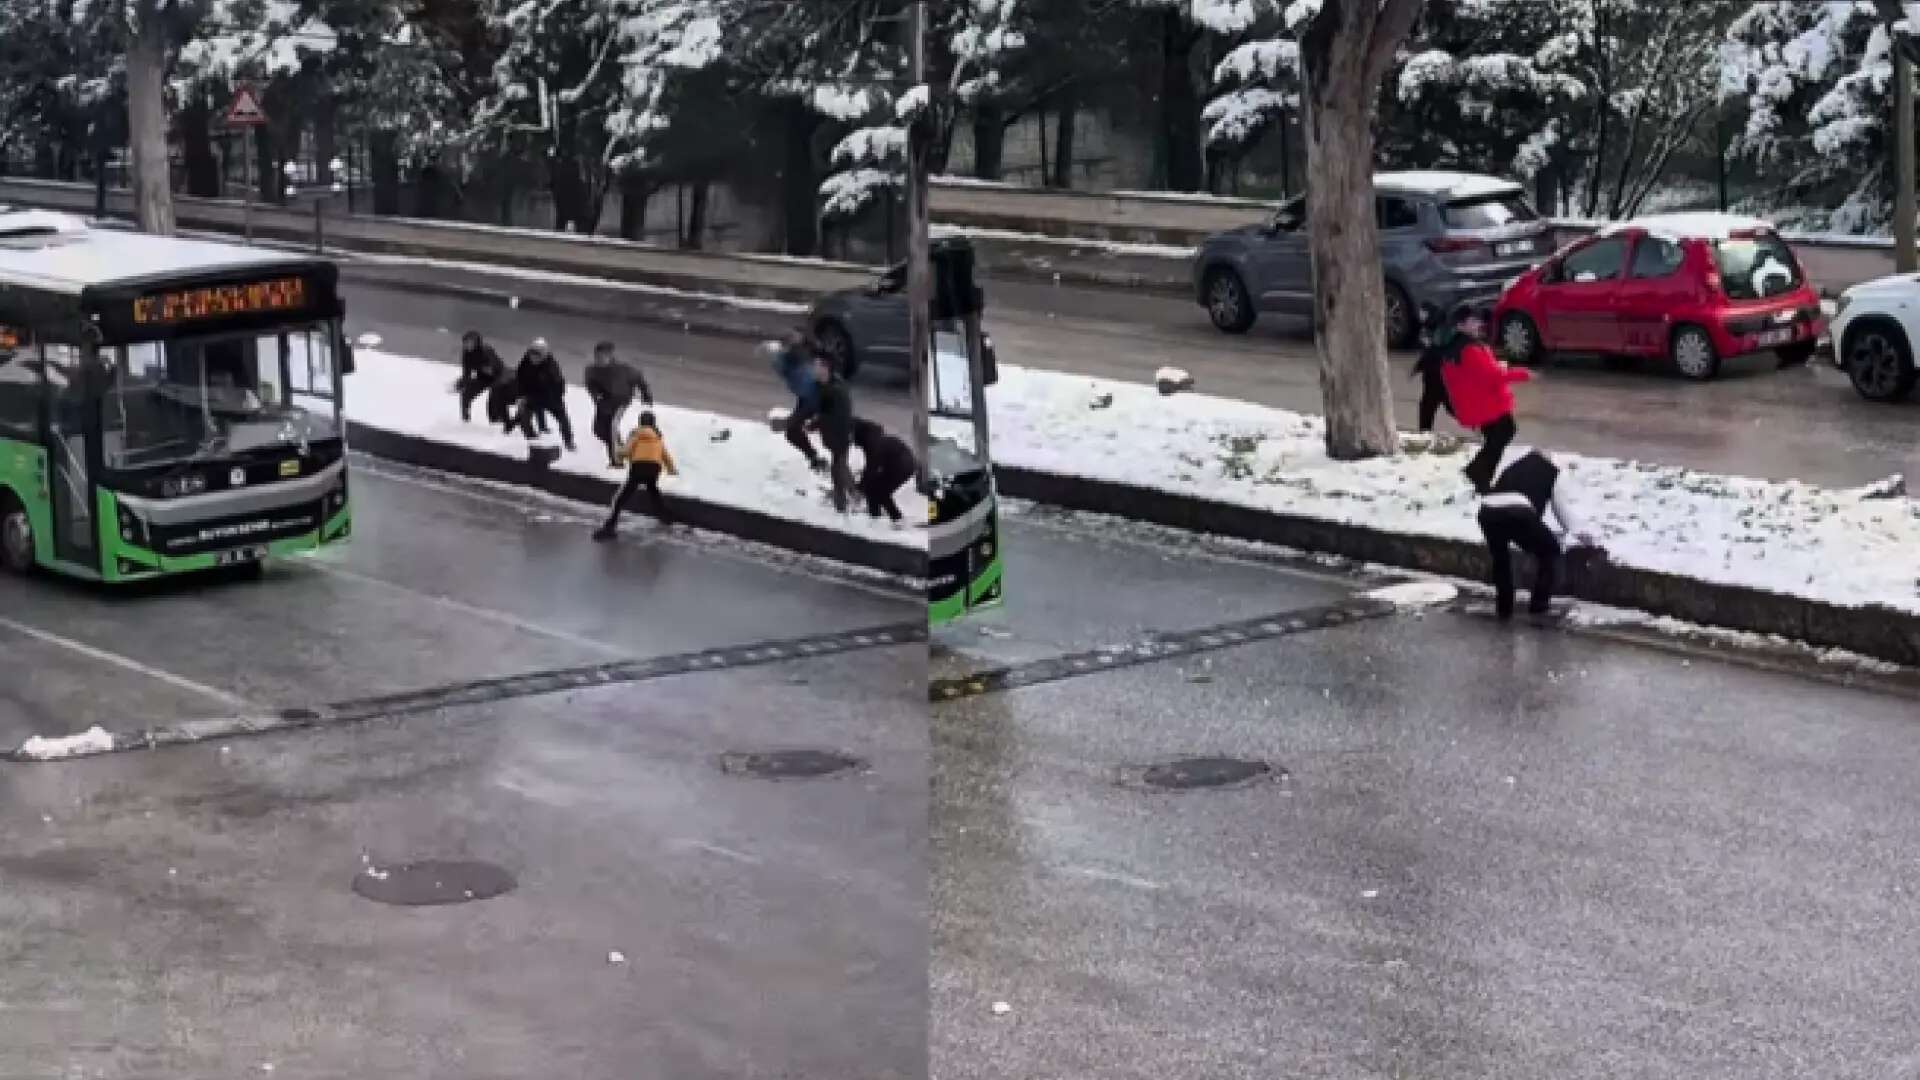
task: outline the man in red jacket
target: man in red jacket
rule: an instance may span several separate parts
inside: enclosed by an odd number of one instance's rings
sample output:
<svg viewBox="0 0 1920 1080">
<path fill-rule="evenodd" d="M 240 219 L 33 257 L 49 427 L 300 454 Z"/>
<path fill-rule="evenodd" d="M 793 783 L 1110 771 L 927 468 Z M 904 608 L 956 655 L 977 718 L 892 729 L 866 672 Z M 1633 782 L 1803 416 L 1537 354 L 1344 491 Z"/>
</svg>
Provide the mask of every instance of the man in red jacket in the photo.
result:
<svg viewBox="0 0 1920 1080">
<path fill-rule="evenodd" d="M 1453 337 L 1443 346 L 1441 375 L 1455 418 L 1464 427 L 1479 431 L 1485 442 L 1465 471 L 1476 491 L 1486 493 L 1502 454 L 1517 433 L 1511 384 L 1530 380 L 1532 373 L 1524 369 L 1512 369 L 1497 360 L 1483 338 L 1486 322 L 1482 309 L 1472 304 L 1460 304 L 1453 313 Z"/>
</svg>

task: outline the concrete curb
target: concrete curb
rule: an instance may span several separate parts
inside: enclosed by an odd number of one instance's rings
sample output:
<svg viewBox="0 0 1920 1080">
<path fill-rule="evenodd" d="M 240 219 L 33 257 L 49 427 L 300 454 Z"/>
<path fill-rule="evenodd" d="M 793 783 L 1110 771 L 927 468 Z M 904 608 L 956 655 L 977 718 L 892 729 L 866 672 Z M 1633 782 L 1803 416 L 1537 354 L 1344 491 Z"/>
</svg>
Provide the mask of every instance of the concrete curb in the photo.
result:
<svg viewBox="0 0 1920 1080">
<path fill-rule="evenodd" d="M 999 491 L 1006 496 L 1199 532 L 1273 544 L 1425 572 L 1484 581 L 1489 571 L 1483 547 L 1469 542 L 1414 535 L 1261 510 L 1111 482 L 1003 466 L 996 469 Z M 1852 608 L 1739 586 L 1723 585 L 1576 556 L 1567 560 L 1561 588 L 1564 596 L 1676 618 L 1686 622 L 1782 637 L 1825 648 L 1838 648 L 1902 666 L 1920 666 L 1920 616 L 1881 605 Z"/>
<path fill-rule="evenodd" d="M 928 574 L 926 552 L 750 510 L 746 510 L 676 493 L 668 499 L 680 524 L 922 581 Z M 473 478 L 527 487 L 575 501 L 608 506 L 619 488 L 617 481 L 553 470 L 530 459 L 521 460 L 348 421 L 350 447 L 376 457 Z M 629 515 L 645 518 L 644 509 L 636 506 Z"/>
<path fill-rule="evenodd" d="M 343 285 L 487 303 L 529 312 L 618 321 L 688 332 L 704 336 L 725 337 L 757 342 L 779 337 L 787 329 L 800 323 L 804 317 L 768 312 L 757 322 L 747 313 L 737 320 L 701 314 L 663 311 L 651 306 L 655 301 L 614 290 L 594 290 L 592 299 L 570 300 L 518 293 L 511 290 L 445 282 L 427 281 L 362 272 L 352 262 L 341 261 Z"/>
</svg>

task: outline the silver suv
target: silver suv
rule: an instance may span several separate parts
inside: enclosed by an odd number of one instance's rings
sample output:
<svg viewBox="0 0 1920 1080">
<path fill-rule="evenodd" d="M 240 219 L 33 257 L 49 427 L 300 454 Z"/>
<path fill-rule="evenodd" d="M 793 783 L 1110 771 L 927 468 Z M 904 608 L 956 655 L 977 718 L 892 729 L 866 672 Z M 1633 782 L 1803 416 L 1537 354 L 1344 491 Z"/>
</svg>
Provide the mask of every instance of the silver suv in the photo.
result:
<svg viewBox="0 0 1920 1080">
<path fill-rule="evenodd" d="M 1488 176 L 1447 172 L 1416 171 L 1376 174 L 1376 219 L 1386 283 L 1386 332 L 1390 348 L 1407 348 L 1417 341 L 1420 311 L 1429 304 L 1444 312 L 1463 300 L 1495 300 L 1508 280 L 1530 269 L 1554 251 L 1551 225 L 1530 206 L 1520 185 Z M 1192 269 L 1197 298 L 1219 330 L 1231 333 L 1247 332 L 1261 312 L 1298 316 L 1312 315 L 1312 284 L 1304 195 L 1282 203 L 1268 221 L 1212 236 L 1199 246 Z"/>
</svg>

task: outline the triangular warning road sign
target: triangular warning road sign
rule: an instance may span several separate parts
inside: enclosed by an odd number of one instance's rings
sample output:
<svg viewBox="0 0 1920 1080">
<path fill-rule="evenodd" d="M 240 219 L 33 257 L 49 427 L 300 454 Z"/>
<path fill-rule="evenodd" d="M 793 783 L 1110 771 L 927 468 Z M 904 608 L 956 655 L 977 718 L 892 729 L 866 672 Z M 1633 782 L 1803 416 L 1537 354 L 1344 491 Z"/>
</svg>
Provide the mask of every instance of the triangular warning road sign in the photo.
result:
<svg viewBox="0 0 1920 1080">
<path fill-rule="evenodd" d="M 259 126 L 267 123 L 267 118 L 252 87 L 243 85 L 236 89 L 225 118 L 226 123 L 230 126 Z"/>
</svg>

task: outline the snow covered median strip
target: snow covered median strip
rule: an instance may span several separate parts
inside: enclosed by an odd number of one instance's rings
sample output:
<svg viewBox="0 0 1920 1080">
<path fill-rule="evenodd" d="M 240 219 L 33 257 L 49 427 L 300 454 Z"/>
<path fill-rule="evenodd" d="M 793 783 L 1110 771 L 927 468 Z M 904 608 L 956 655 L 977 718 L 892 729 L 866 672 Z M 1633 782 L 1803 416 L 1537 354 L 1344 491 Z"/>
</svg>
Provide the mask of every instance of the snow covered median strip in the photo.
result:
<svg viewBox="0 0 1920 1080">
<path fill-rule="evenodd" d="M 924 534 L 913 526 L 926 520 L 927 506 L 910 482 L 895 497 L 906 519 L 902 526 L 869 517 L 857 496 L 849 514 L 839 514 L 829 502 L 827 479 L 811 472 L 802 457 L 764 422 L 660 404 L 652 409 L 681 474 L 662 478 L 661 486 L 671 511 L 678 496 L 690 524 L 731 531 L 699 520 L 693 502 L 731 512 L 731 517 L 769 519 L 846 537 L 860 544 L 888 548 L 885 560 L 904 567 L 903 554 L 916 553 L 924 560 Z M 461 422 L 458 401 L 449 388 L 459 372 L 451 365 L 364 348 L 357 353 L 357 372 L 347 379 L 349 421 L 360 427 L 474 452 L 507 462 L 524 462 L 528 456 L 527 439 L 484 422 L 484 399 L 475 403 L 473 423 Z M 620 482 L 625 472 L 608 468 L 605 450 L 589 433 L 593 407 L 583 388 L 570 387 L 567 402 L 578 450 L 561 454 L 548 471 L 587 481 Z M 647 528 L 646 518 L 637 512 L 626 518 L 629 531 Z M 850 463 L 857 476 L 861 463 L 857 449 Z M 788 546 L 776 538 L 748 536 L 756 540 Z M 778 396 L 770 377 L 769 398 Z M 824 549 L 810 553 L 842 557 Z M 644 495 L 632 508 L 638 512 L 644 504 Z M 627 422 L 638 415 L 638 402 Z"/>
<path fill-rule="evenodd" d="M 995 460 L 1004 467 L 1198 500 L 1227 507 L 1407 536 L 1479 544 L 1475 502 L 1461 472 L 1471 445 L 1441 453 L 1435 441 L 1409 435 L 1403 456 L 1352 463 L 1333 462 L 1325 453 L 1321 418 L 1191 392 L 1166 398 L 1149 386 L 1003 366 L 991 396 Z M 1911 499 L 1872 489 L 1846 491 L 1701 473 L 1676 467 L 1555 453 L 1568 475 L 1568 493 L 1616 567 L 1753 590 L 1846 608 L 1880 605 L 1906 615 L 1920 615 L 1920 511 Z M 964 429 L 943 421 L 937 430 L 964 439 Z M 1125 514 L 1125 508 L 1081 507 Z M 1295 543 L 1269 534 L 1255 539 Z"/>
</svg>

